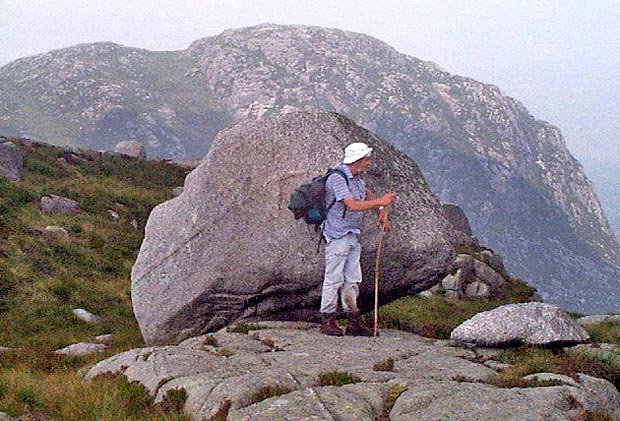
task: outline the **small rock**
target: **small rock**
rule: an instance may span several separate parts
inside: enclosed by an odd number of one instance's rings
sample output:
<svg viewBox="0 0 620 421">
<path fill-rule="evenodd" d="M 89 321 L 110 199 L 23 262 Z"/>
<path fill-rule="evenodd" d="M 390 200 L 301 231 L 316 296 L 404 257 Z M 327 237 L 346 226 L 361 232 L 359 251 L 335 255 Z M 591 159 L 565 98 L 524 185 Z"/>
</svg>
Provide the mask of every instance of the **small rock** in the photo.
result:
<svg viewBox="0 0 620 421">
<path fill-rule="evenodd" d="M 3 412 L 0 412 L 0 421 L 18 421 L 18 419 L 16 418 L 14 418 Z"/>
<path fill-rule="evenodd" d="M 492 360 L 484 361 L 484 365 L 495 370 L 500 371 L 510 368 L 513 365 L 504 363 Z"/>
<path fill-rule="evenodd" d="M 182 186 L 178 186 L 174 188 L 172 192 L 174 197 L 176 197 L 180 196 L 183 192 L 184 187 Z"/>
<path fill-rule="evenodd" d="M 425 290 L 418 294 L 419 297 L 428 299 L 433 297 L 433 293 L 429 290 Z"/>
<path fill-rule="evenodd" d="M 53 213 L 62 214 L 70 216 L 74 216 L 80 213 L 79 205 L 78 202 L 68 198 L 56 195 L 52 195 L 50 196 L 42 196 L 40 203 L 40 209 L 44 212 L 49 213 Z"/>
<path fill-rule="evenodd" d="M 94 343 L 84 343 L 83 342 L 79 343 L 73 344 L 61 349 L 54 351 L 54 353 L 63 355 L 72 356 L 82 356 L 97 353 L 104 352 L 107 348 L 106 344 Z"/>
<path fill-rule="evenodd" d="M 67 230 L 59 226 L 55 226 L 51 225 L 53 226 L 48 226 L 45 228 L 45 232 L 51 235 L 58 237 L 65 238 L 69 237 L 69 234 Z"/>
<path fill-rule="evenodd" d="M 458 270 L 457 273 L 453 275 L 447 275 L 441 282 L 442 286 L 447 290 L 460 290 L 461 285 L 460 284 L 460 274 Z"/>
<path fill-rule="evenodd" d="M 111 334 L 103 334 L 105 335 L 100 335 L 95 337 L 96 340 L 100 342 L 107 343 L 111 343 L 113 340 L 113 335 Z"/>
<path fill-rule="evenodd" d="M 490 287 L 485 283 L 480 281 L 476 281 L 469 284 L 465 287 L 465 295 L 470 298 L 481 297 L 487 297 L 490 292 Z"/>
<path fill-rule="evenodd" d="M 73 312 L 76 316 L 79 319 L 87 323 L 95 324 L 99 324 L 103 323 L 103 319 L 102 318 L 91 313 L 83 309 L 74 309 Z"/>
<path fill-rule="evenodd" d="M 577 319 L 577 323 L 583 326 L 587 325 L 607 323 L 620 323 L 620 315 L 592 315 L 583 317 Z"/>
<path fill-rule="evenodd" d="M 131 220 L 130 224 L 134 229 L 134 230 L 138 231 L 139 227 L 138 222 L 137 223 L 136 219 L 132 219 L 132 222 Z"/>
<path fill-rule="evenodd" d="M 493 253 L 492 251 L 488 250 L 483 250 L 480 254 L 486 264 L 487 264 L 506 279 L 508 279 L 509 275 L 504 265 L 502 257 Z"/>
<path fill-rule="evenodd" d="M 17 350 L 18 349 L 14 348 L 0 346 L 0 353 L 8 352 L 12 352 Z"/>
<path fill-rule="evenodd" d="M 553 380 L 561 382 L 565 384 L 573 386 L 578 387 L 579 385 L 574 379 L 568 376 L 554 373 L 535 373 L 530 375 L 526 376 L 522 378 L 526 380 L 544 381 L 548 381 Z"/>
<path fill-rule="evenodd" d="M 114 210 L 108 209 L 108 214 L 111 218 L 113 221 L 118 222 L 120 219 L 120 215 L 116 212 Z"/>
<path fill-rule="evenodd" d="M 496 288 L 504 284 L 505 284 L 506 280 L 501 275 L 488 265 L 478 260 L 474 260 L 474 269 L 475 277 L 481 280 L 492 288 Z"/>
</svg>

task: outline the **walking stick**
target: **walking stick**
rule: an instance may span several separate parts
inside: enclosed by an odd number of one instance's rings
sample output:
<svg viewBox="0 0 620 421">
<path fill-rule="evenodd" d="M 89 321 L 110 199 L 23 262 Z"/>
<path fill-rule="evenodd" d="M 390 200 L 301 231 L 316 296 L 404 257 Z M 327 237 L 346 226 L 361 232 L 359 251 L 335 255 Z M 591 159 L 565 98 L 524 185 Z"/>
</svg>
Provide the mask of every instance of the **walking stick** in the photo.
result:
<svg viewBox="0 0 620 421">
<path fill-rule="evenodd" d="M 381 225 L 381 231 L 378 244 L 375 265 L 375 281 L 374 314 L 374 332 L 373 336 L 376 338 L 378 330 L 378 317 L 379 277 L 380 258 L 383 241 L 383 239 L 385 232 L 385 221 L 387 221 L 387 207 L 385 210 L 385 217 L 384 221 Z"/>
</svg>

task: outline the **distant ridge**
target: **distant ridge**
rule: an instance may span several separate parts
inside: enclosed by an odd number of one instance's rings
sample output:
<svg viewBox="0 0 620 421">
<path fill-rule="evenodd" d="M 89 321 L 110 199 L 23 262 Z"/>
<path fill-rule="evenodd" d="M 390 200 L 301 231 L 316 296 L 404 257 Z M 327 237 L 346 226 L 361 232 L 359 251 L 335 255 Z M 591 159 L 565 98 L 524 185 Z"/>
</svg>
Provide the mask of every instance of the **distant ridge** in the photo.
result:
<svg viewBox="0 0 620 421">
<path fill-rule="evenodd" d="M 545 299 L 571 309 L 584 312 L 615 310 L 620 304 L 620 249 L 584 169 L 570 154 L 559 129 L 534 118 L 521 103 L 503 94 L 497 87 L 447 73 L 436 65 L 400 53 L 385 43 L 368 36 L 334 29 L 269 24 L 225 31 L 220 35 L 197 40 L 186 50 L 174 52 L 151 52 L 110 43 L 85 44 L 19 60 L 0 68 L 0 133 L 32 137 L 53 143 L 109 150 L 122 140 L 137 140 L 145 144 L 150 157 L 189 159 L 203 157 L 216 133 L 238 121 L 298 110 L 338 111 L 374 132 L 414 158 L 440 200 L 457 204 L 468 214 L 474 234 L 504 257 L 510 272 L 529 281 L 541 291 Z"/>
</svg>

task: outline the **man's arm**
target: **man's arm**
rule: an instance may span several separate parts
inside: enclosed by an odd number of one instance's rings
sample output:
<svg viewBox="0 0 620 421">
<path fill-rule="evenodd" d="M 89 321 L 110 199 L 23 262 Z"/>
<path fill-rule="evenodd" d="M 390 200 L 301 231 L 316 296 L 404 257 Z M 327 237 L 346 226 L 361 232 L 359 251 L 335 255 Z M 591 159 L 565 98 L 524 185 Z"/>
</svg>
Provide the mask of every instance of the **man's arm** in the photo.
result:
<svg viewBox="0 0 620 421">
<path fill-rule="evenodd" d="M 344 178 L 331 175 L 326 181 L 326 188 L 331 189 L 332 190 L 337 201 L 342 201 L 348 211 L 364 211 L 390 205 L 395 200 L 395 193 L 389 193 L 377 199 L 371 192 L 368 196 L 369 190 L 366 188 L 366 195 L 367 199 L 363 200 L 357 200 L 353 199 L 350 189 Z"/>
<path fill-rule="evenodd" d="M 391 204 L 394 200 L 396 196 L 394 193 L 388 193 L 379 198 L 374 197 L 374 194 L 368 195 L 369 191 L 367 190 L 366 192 L 368 199 L 364 200 L 356 200 L 351 197 L 344 198 L 343 202 L 347 210 L 356 211 L 364 211 L 377 208 L 381 206 L 387 206 Z"/>
</svg>

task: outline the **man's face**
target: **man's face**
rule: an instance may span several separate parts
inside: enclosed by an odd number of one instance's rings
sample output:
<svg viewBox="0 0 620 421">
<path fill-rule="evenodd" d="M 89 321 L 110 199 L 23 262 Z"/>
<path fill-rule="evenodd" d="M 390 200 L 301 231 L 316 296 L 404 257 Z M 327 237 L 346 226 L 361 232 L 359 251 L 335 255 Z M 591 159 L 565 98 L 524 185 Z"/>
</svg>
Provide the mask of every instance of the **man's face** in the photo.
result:
<svg viewBox="0 0 620 421">
<path fill-rule="evenodd" d="M 360 162 L 360 172 L 362 172 L 366 170 L 371 164 L 371 157 L 369 156 L 366 157 L 361 159 Z"/>
</svg>

